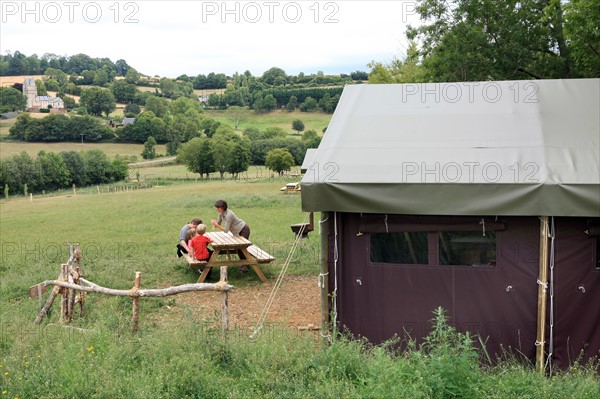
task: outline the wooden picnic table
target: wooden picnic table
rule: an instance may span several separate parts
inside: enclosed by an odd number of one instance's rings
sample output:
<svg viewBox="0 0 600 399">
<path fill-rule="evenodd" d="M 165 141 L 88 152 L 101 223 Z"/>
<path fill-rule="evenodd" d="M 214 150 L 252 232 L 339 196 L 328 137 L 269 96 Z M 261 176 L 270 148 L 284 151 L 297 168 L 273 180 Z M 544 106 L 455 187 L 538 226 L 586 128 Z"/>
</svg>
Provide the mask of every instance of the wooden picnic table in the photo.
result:
<svg viewBox="0 0 600 399">
<path fill-rule="evenodd" d="M 214 251 L 209 260 L 204 262 L 195 260 L 188 254 L 183 254 L 191 268 L 199 268 L 204 267 L 197 282 L 202 284 L 212 267 L 229 266 L 250 266 L 263 282 L 268 281 L 264 274 L 260 268 L 258 263 L 268 263 L 275 259 L 270 255 L 253 244 L 247 239 L 241 236 L 234 236 L 228 233 L 222 232 L 208 232 L 204 234 L 212 240 L 210 244 Z M 225 259 L 219 259 L 219 255 L 224 255 Z M 243 257 L 240 256 L 240 252 Z"/>
</svg>

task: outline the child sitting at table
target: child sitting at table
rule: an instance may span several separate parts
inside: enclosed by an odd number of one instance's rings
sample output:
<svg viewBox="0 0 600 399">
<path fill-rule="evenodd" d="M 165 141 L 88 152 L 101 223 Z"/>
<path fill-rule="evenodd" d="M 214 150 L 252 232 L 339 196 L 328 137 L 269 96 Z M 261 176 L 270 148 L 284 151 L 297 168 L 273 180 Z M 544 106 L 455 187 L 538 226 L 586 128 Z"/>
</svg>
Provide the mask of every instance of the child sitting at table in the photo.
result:
<svg viewBox="0 0 600 399">
<path fill-rule="evenodd" d="M 192 253 L 196 260 L 201 261 L 208 261 L 210 258 L 213 252 L 212 250 L 208 249 L 207 245 L 212 241 L 210 238 L 204 235 L 206 232 L 206 225 L 200 223 L 196 228 L 196 234 L 191 240 L 189 244 L 190 249 L 192 249 Z"/>
<path fill-rule="evenodd" d="M 191 241 L 197 234 L 196 227 L 188 229 L 188 230 L 185 235 L 185 243 L 186 243 L 188 248 L 190 248 Z M 193 251 L 189 251 L 191 252 L 190 255 L 191 256 L 193 257 Z"/>
</svg>

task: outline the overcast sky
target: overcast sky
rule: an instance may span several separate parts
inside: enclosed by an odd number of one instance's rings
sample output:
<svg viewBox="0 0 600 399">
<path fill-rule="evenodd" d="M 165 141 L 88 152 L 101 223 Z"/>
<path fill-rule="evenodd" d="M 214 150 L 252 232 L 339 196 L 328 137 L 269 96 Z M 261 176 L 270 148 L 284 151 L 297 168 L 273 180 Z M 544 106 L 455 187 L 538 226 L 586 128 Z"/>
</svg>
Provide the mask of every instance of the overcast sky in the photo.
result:
<svg viewBox="0 0 600 399">
<path fill-rule="evenodd" d="M 368 71 L 367 63 L 372 60 L 387 62 L 396 56 L 401 57 L 406 51 L 405 31 L 408 23 L 418 24 L 413 1 L 355 1 L 351 0 L 325 1 L 176 1 L 154 0 L 120 1 L 45 1 L 1 0 L 0 48 L 2 53 L 19 51 L 27 55 L 50 53 L 67 56 L 84 53 L 92 57 L 107 57 L 114 61 L 123 59 L 144 74 L 174 77 L 184 73 L 191 76 L 213 72 L 231 74 L 249 70 L 257 77 L 272 66 L 282 67 L 288 74 L 323 72 L 327 74 L 349 73 L 358 70 Z"/>
</svg>

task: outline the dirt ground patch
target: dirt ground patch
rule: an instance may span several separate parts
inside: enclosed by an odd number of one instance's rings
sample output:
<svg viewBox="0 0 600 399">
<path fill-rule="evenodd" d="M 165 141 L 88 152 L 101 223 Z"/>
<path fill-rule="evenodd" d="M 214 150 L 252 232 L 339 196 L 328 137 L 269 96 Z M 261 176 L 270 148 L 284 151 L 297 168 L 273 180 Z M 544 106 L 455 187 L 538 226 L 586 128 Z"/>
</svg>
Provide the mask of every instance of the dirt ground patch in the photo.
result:
<svg viewBox="0 0 600 399">
<path fill-rule="evenodd" d="M 320 305 L 320 293 L 316 276 L 286 276 L 276 294 L 265 320 L 266 323 L 282 325 L 286 325 L 294 329 L 316 329 L 320 327 L 321 320 Z M 236 287 L 235 291 L 229 294 L 229 317 L 231 329 L 246 330 L 253 330 L 266 304 L 275 284 L 275 279 L 266 283 L 257 282 L 256 284 L 242 287 Z M 164 315 L 167 319 L 185 317 L 185 313 L 191 311 L 195 320 L 213 320 L 220 317 L 221 307 L 221 293 L 215 292 L 181 294 L 176 297 L 176 306 L 167 306 Z"/>
</svg>

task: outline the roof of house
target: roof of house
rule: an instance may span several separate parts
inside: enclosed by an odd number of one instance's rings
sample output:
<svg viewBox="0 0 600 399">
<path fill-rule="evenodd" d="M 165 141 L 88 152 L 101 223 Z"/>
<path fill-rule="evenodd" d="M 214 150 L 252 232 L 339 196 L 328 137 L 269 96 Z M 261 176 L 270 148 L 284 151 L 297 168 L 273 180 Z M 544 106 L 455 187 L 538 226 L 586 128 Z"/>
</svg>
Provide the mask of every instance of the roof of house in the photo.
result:
<svg viewBox="0 0 600 399">
<path fill-rule="evenodd" d="M 15 118 L 20 114 L 17 112 L 8 112 L 0 114 L 0 118 L 3 119 L 10 119 Z"/>
<path fill-rule="evenodd" d="M 122 124 L 123 126 L 134 123 L 136 118 L 132 117 L 125 117 L 124 119 L 123 117 Z"/>
<path fill-rule="evenodd" d="M 59 97 L 43 96 L 37 96 L 37 99 L 40 101 L 48 101 L 55 102 L 60 101 L 60 102 L 64 101 Z"/>
<path fill-rule="evenodd" d="M 331 211 L 410 214 L 461 215 L 507 215 L 600 216 L 600 79 L 575 79 L 569 80 L 512 81 L 389 85 L 353 85 L 345 88 L 325 135 L 312 161 L 311 173 L 307 173 L 302 180 L 302 208 L 306 211 Z"/>
</svg>

